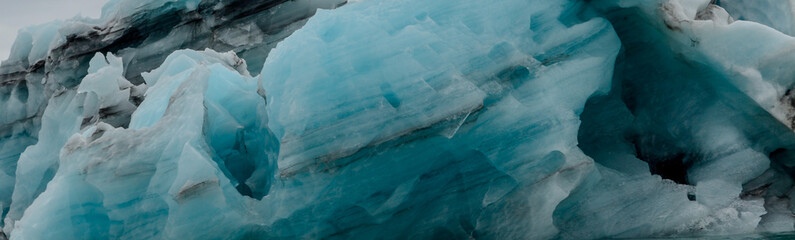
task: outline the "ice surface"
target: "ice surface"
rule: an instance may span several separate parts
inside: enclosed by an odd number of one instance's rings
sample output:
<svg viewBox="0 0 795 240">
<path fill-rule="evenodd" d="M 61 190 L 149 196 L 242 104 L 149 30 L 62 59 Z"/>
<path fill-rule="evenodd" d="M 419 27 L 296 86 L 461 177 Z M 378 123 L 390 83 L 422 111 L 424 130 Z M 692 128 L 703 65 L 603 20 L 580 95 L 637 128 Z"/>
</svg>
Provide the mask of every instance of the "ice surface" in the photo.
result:
<svg viewBox="0 0 795 240">
<path fill-rule="evenodd" d="M 13 239 L 429 239 L 589 239 L 721 235 L 795 230 L 795 191 L 791 174 L 795 168 L 795 106 L 792 27 L 789 1 L 629 0 L 525 0 L 477 1 L 369 0 L 277 1 L 112 0 L 99 19 L 71 19 L 21 30 L 10 57 L 0 65 L 0 204 L 3 232 Z"/>
<path fill-rule="evenodd" d="M 608 92 L 613 59 L 619 48 L 618 40 L 607 22 L 599 18 L 561 22 L 560 16 L 581 7 L 569 1 L 505 1 L 498 3 L 478 1 L 363 1 L 331 11 L 321 11 L 304 26 L 274 49 L 265 64 L 261 77 L 268 99 L 269 126 L 280 142 L 277 183 L 262 201 L 262 209 L 273 223 L 275 236 L 289 238 L 330 236 L 376 238 L 388 230 L 390 238 L 466 237 L 475 235 L 485 238 L 544 238 L 554 236 L 558 232 L 551 219 L 553 209 L 593 167 L 593 162 L 576 147 L 578 117 L 588 96 Z"/>
<path fill-rule="evenodd" d="M 109 64 L 103 54 L 97 54 L 91 64 L 92 71 L 77 91 L 65 91 L 58 94 L 50 100 L 49 107 L 44 112 L 39 140 L 35 145 L 29 147 L 20 155 L 16 169 L 16 183 L 13 188 L 12 203 L 5 219 L 6 232 L 10 232 L 16 220 L 21 218 L 25 210 L 38 195 L 42 193 L 60 166 L 59 156 L 60 150 L 72 134 L 76 133 L 87 123 L 100 121 L 111 122 L 118 122 L 118 118 L 128 118 L 135 108 L 129 101 L 131 84 L 122 77 L 121 59 L 108 54 Z M 13 140 L 5 144 L 14 144 Z"/>
<path fill-rule="evenodd" d="M 795 2 L 788 0 L 765 0 L 753 1 L 731 0 L 721 0 L 719 4 L 722 7 L 736 19 L 757 22 L 771 27 L 785 34 L 792 35 L 795 33 L 795 25 L 793 25 L 795 18 Z"/>
<path fill-rule="evenodd" d="M 340 11 L 322 12 L 273 52 L 263 68 L 262 80 L 269 97 L 269 114 L 275 120 L 269 125 L 281 140 L 280 167 L 285 175 L 300 171 L 313 161 L 329 162 L 352 154 L 362 148 L 379 144 L 452 118 L 463 117 L 479 111 L 490 103 L 511 108 L 539 97 L 536 89 L 555 85 L 561 78 L 554 75 L 576 76 L 578 72 L 602 66 L 599 58 L 560 56 L 574 45 L 584 45 L 600 39 L 607 23 L 600 20 L 593 20 L 564 31 L 560 23 L 545 24 L 543 20 L 549 12 L 538 13 L 536 25 L 530 25 L 531 19 L 516 20 L 508 16 L 494 18 L 486 13 L 477 13 L 473 16 L 457 15 L 440 10 L 447 8 L 461 9 L 485 7 L 508 10 L 514 2 L 501 4 L 468 3 L 453 7 L 440 2 L 408 12 L 398 11 L 370 21 L 352 21 L 380 10 L 365 1 Z M 562 112 L 547 110 L 549 115 L 561 114 L 560 118 L 580 111 L 583 101 L 596 90 L 606 91 L 607 81 L 597 81 L 585 78 L 578 80 L 581 90 L 571 89 L 573 94 L 555 102 Z M 299 62 L 303 52 L 312 53 L 319 61 Z M 362 42 L 391 42 L 386 46 L 369 47 Z M 615 47 L 582 51 L 615 52 Z M 336 27 L 318 23 L 317 19 L 338 23 Z M 393 19 L 404 15 L 415 16 L 396 23 Z M 526 41 L 521 34 L 535 36 L 536 41 Z M 396 7 L 410 3 L 396 2 L 388 5 Z M 570 61 L 554 65 L 560 57 Z M 464 54 L 454 49 L 469 49 Z M 523 78 L 534 79 L 525 85 Z"/>
<path fill-rule="evenodd" d="M 254 3 L 240 0 L 224 1 L 205 1 L 197 6 L 197 1 L 156 1 L 121 0 L 113 1 L 106 6 L 104 15 L 99 19 L 86 19 L 78 18 L 31 27 L 21 30 L 9 56 L 0 66 L 0 160 L 4 173 L 13 178 L 19 154 L 27 147 L 36 143 L 41 127 L 45 108 L 53 97 L 64 92 L 77 91 L 78 85 L 89 73 L 90 62 L 96 53 L 111 53 L 122 58 L 124 78 L 139 86 L 129 88 L 132 105 L 140 104 L 146 89 L 138 84 L 144 82 L 141 73 L 155 69 L 174 51 L 185 48 L 202 49 L 209 47 L 221 51 L 232 50 L 246 58 L 254 70 L 258 72 L 270 50 L 279 41 L 297 29 L 319 8 L 333 8 L 343 3 L 343 0 L 301 1 L 258 1 Z M 105 119 L 114 126 L 126 126 L 130 122 L 131 104 L 120 108 L 110 108 L 115 112 L 102 112 L 102 116 L 111 113 L 113 119 Z M 10 199 L 10 194 L 1 194 L 0 199 Z M 3 185 L 14 184 L 4 180 Z M 101 82 L 105 79 L 92 78 Z"/>
<path fill-rule="evenodd" d="M 790 221 L 775 203 L 786 193 L 775 193 L 766 187 L 775 182 L 782 182 L 775 191 L 787 192 L 791 184 L 780 178 L 757 179 L 754 185 L 743 185 L 756 177 L 789 161 L 775 155 L 786 153 L 793 143 L 787 107 L 790 103 L 781 100 L 789 83 L 782 83 L 787 70 L 772 66 L 787 60 L 770 60 L 783 56 L 776 52 L 792 44 L 789 37 L 759 24 L 733 20 L 724 10 L 708 1 L 597 1 L 593 3 L 614 24 L 625 50 L 624 55 L 617 60 L 613 92 L 608 97 L 592 99 L 586 107 L 580 134 L 581 146 L 586 153 L 607 169 L 601 169 L 591 182 L 573 193 L 556 209 L 556 222 L 568 238 L 628 237 L 744 233 L 759 230 L 788 229 L 780 226 Z M 647 162 L 651 173 L 678 182 L 680 191 L 651 190 L 647 193 L 636 193 L 642 189 L 657 189 L 653 175 L 650 180 L 643 166 L 636 166 L 639 161 Z M 674 183 L 662 180 L 663 189 L 674 189 Z M 625 195 L 612 193 L 616 187 L 632 192 Z M 664 201 L 643 200 L 648 197 Z"/>
<path fill-rule="evenodd" d="M 69 102 L 78 90 L 91 94 L 109 93 L 113 88 L 112 80 L 119 80 L 121 76 L 109 76 L 110 72 L 122 71 L 124 77 L 138 86 L 127 86 L 126 80 L 118 82 L 123 91 L 129 92 L 129 102 L 115 94 L 104 95 L 110 102 L 98 99 L 83 101 L 91 109 L 79 114 L 85 117 L 78 124 L 84 128 L 101 120 L 117 127 L 126 127 L 130 122 L 130 115 L 141 102 L 146 89 L 140 74 L 158 67 L 173 51 L 183 48 L 203 49 L 207 47 L 226 51 L 233 50 L 247 57 L 258 70 L 271 48 L 279 41 L 301 26 L 317 7 L 333 8 L 341 4 L 341 0 L 324 1 L 262 1 L 252 4 L 242 1 L 205 1 L 206 5 L 190 8 L 181 1 L 160 1 L 116 1 L 108 6 L 106 16 L 99 19 L 75 19 L 50 23 L 21 30 L 10 57 L 0 65 L 0 171 L 0 207 L 3 216 L 14 215 L 12 222 L 19 218 L 28 202 L 22 201 L 17 205 L 17 210 L 10 210 L 12 195 L 20 154 L 39 140 L 43 125 L 61 124 L 47 131 L 62 129 L 69 134 L 73 133 L 68 115 L 60 115 L 65 109 L 50 110 L 59 119 L 50 124 L 45 123 L 45 108 L 55 97 L 60 102 Z M 116 68 L 88 78 L 92 62 L 99 63 L 94 54 L 109 52 L 122 58 L 123 71 Z M 266 190 L 269 181 L 250 177 L 248 169 L 239 174 L 241 179 L 257 182 Z M 55 143 L 47 148 L 55 151 L 42 158 L 41 163 L 52 162 L 62 144 Z M 41 189 L 20 195 L 35 196 L 44 188 L 49 178 L 44 176 Z M 79 85 L 84 79 L 98 83 Z M 61 140 L 47 139 L 43 142 L 61 142 Z M 222 154 L 232 154 L 239 150 L 231 150 Z M 47 173 L 47 177 L 54 174 L 54 168 Z M 251 166 L 243 164 L 235 167 L 246 168 Z M 197 16 L 208 21 L 195 21 Z M 117 101 L 119 105 L 105 108 Z"/>
<path fill-rule="evenodd" d="M 168 109 L 155 124 L 137 129 L 116 128 L 103 123 L 87 128 L 81 133 L 72 135 L 61 151 L 59 168 L 45 190 L 34 202 L 13 230 L 12 239 L 83 239 L 88 237 L 113 238 L 222 238 L 246 225 L 245 200 L 222 171 L 212 155 L 229 150 L 206 144 L 203 133 L 208 120 L 211 126 L 217 124 L 214 118 L 228 116 L 233 109 L 221 109 L 226 115 L 217 116 L 203 106 L 224 106 L 224 97 L 207 93 L 208 86 L 240 87 L 257 83 L 251 78 L 240 75 L 231 65 L 213 64 L 197 64 L 187 67 L 178 61 L 167 62 L 158 70 L 183 72 L 192 77 L 186 79 L 162 77 L 149 91 L 148 96 L 163 94 L 173 99 L 166 103 Z M 237 91 L 236 97 L 245 97 L 247 92 L 249 103 L 265 102 L 256 92 L 256 88 Z M 203 53 L 191 52 L 190 57 L 204 56 L 209 61 L 215 56 L 234 58 L 233 54 L 223 55 L 210 51 Z M 214 130 L 213 135 L 233 134 L 248 130 L 245 125 L 229 131 Z M 147 101 L 159 99 L 154 96 L 144 101 L 138 111 L 150 111 Z M 177 88 L 171 92 L 155 90 L 177 83 Z M 203 225 L 202 230 L 195 229 L 196 224 Z M 64 226 L 63 222 L 71 221 L 72 225 Z M 178 52 L 173 55 L 178 59 L 182 53 Z M 75 222 L 74 217 L 85 220 Z M 256 166 L 266 169 L 270 166 Z M 251 118 L 260 121 L 264 118 Z"/>
</svg>

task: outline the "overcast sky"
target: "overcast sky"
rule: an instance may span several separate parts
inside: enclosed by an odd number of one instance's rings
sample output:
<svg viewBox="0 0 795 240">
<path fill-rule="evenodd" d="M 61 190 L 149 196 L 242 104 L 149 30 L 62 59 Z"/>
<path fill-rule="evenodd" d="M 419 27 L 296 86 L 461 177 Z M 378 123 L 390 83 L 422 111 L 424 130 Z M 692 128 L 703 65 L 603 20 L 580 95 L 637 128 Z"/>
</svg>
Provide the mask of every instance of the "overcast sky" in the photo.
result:
<svg viewBox="0 0 795 240">
<path fill-rule="evenodd" d="M 18 29 L 32 25 L 36 25 L 59 19 L 61 20 L 70 19 L 78 14 L 86 17 L 99 18 L 102 6 L 109 0 L 0 0 L 0 32 L 0 60 L 7 60 L 12 44 L 16 37 Z"/>
</svg>

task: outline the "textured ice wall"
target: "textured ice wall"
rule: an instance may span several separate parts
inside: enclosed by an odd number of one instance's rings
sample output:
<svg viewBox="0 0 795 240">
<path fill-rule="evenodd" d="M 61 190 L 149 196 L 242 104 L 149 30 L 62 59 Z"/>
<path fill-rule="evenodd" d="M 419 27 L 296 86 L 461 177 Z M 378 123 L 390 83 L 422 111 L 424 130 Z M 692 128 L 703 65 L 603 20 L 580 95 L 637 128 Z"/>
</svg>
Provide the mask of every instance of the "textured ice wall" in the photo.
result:
<svg viewBox="0 0 795 240">
<path fill-rule="evenodd" d="M 556 224 L 571 238 L 627 237 L 745 233 L 759 231 L 793 231 L 793 219 L 787 207 L 792 184 L 788 172 L 793 139 L 787 89 L 791 88 L 790 69 L 777 66 L 787 61 L 793 43 L 791 37 L 756 23 L 733 20 L 724 10 L 708 1 L 596 1 L 592 3 L 613 23 L 624 47 L 624 52 L 617 62 L 613 91 L 610 96 L 591 100 L 582 116 L 583 124 L 580 133 L 580 144 L 584 151 L 602 166 L 600 173 L 566 200 L 556 209 Z M 671 180 L 661 180 L 657 176 L 647 177 L 648 171 Z"/>
<path fill-rule="evenodd" d="M 277 183 L 262 201 L 261 210 L 273 225 L 273 234 L 280 237 L 443 238 L 549 238 L 558 232 L 551 219 L 554 208 L 584 176 L 593 171 L 593 162 L 578 149 L 576 136 L 584 103 L 590 96 L 608 92 L 614 58 L 620 44 L 608 22 L 600 18 L 579 19 L 575 13 L 587 10 L 582 4 L 570 1 L 401 1 L 363 1 L 331 11 L 321 11 L 302 28 L 274 49 L 265 64 L 261 77 L 268 99 L 269 126 L 280 142 Z"/>
<path fill-rule="evenodd" d="M 63 91 L 55 95 L 50 101 L 52 106 L 45 110 L 42 118 L 41 137 L 39 141 L 25 150 L 18 159 L 16 170 L 16 181 L 9 181 L 10 185 L 16 183 L 13 188 L 13 194 L 6 193 L 12 200 L 5 218 L 5 225 L 11 228 L 16 220 L 20 219 L 27 208 L 44 190 L 59 168 L 60 163 L 59 156 L 60 150 L 72 134 L 76 133 L 82 128 L 101 121 L 111 123 L 119 121 L 117 117 L 128 119 L 135 107 L 129 100 L 131 93 L 132 84 L 122 77 L 122 68 L 121 59 L 109 54 L 107 59 L 101 54 L 97 54 L 91 61 L 91 67 L 83 85 L 79 87 L 77 91 Z M 103 112 L 117 112 L 110 119 Z"/>
<path fill-rule="evenodd" d="M 73 132 L 41 132 L 48 139 L 69 137 L 57 158 L 59 166 L 44 192 L 39 195 L 17 223 L 10 222 L 6 225 L 13 228 L 11 239 L 159 238 L 178 239 L 226 238 L 252 231 L 250 215 L 246 210 L 248 200 L 234 188 L 241 183 L 231 175 L 223 158 L 233 147 L 228 144 L 213 144 L 209 138 L 216 141 L 233 139 L 242 132 L 254 132 L 244 144 L 257 144 L 249 148 L 251 157 L 236 160 L 260 159 L 260 162 L 248 163 L 261 171 L 270 170 L 267 154 L 262 147 L 272 144 L 260 138 L 268 136 L 263 127 L 267 120 L 265 116 L 256 114 L 257 109 L 264 114 L 264 99 L 257 94 L 256 79 L 250 77 L 244 69 L 239 73 L 234 64 L 240 61 L 233 53 L 219 54 L 212 51 L 200 52 L 175 52 L 153 75 L 147 98 L 136 112 L 131 124 L 138 127 L 129 129 L 115 128 L 102 122 L 80 130 L 73 128 Z M 141 119 L 156 119 L 152 124 L 140 123 Z M 253 182 L 260 184 L 268 184 L 267 179 Z M 18 182 L 20 190 L 25 188 L 24 182 Z M 230 101 L 244 103 L 230 105 Z M 164 96 L 167 101 L 158 103 Z M 91 83 L 84 80 L 82 86 Z"/>
<path fill-rule="evenodd" d="M 17 158 L 26 147 L 36 143 L 41 126 L 43 112 L 51 97 L 63 91 L 75 91 L 81 80 L 88 74 L 89 62 L 96 53 L 112 53 L 123 58 L 124 77 L 135 84 L 143 83 L 141 73 L 157 68 L 172 51 L 187 48 L 201 50 L 208 47 L 221 51 L 233 51 L 247 59 L 253 70 L 258 72 L 270 50 L 279 41 L 297 29 L 319 8 L 332 8 L 342 4 L 345 0 L 297 1 L 271 0 L 265 1 L 144 1 L 123 0 L 110 2 L 105 8 L 101 19 L 75 19 L 50 23 L 21 30 L 11 52 L 11 56 L 0 65 L 0 120 L 0 161 L 4 174 L 13 178 Z M 135 95 L 131 101 L 137 105 L 143 100 Z M 126 116 L 126 121 L 114 125 L 119 126 L 126 125 L 130 119 Z M 1 198 L 9 197 L 4 194 Z"/>
<path fill-rule="evenodd" d="M 340 1 L 260 1 L 253 5 L 240 1 L 121 1 L 111 1 L 101 19 L 58 22 L 22 31 L 11 58 L 0 66 L 0 134 L 0 203 L 4 210 L 4 231 L 14 239 L 155 238 L 175 239 L 302 238 L 434 238 L 519 239 L 690 236 L 792 231 L 795 225 L 791 208 L 793 158 L 792 103 L 791 37 L 758 23 L 740 21 L 709 0 L 603 1 L 534 0 L 474 1 L 367 0 L 324 11 L 305 22 L 317 7 L 334 8 Z M 754 8 L 723 0 L 720 4 L 747 11 Z M 764 21 L 747 18 L 779 29 L 784 20 Z M 273 44 L 286 37 L 271 53 Z"/>
<path fill-rule="evenodd" d="M 75 19 L 50 23 L 21 30 L 13 47 L 9 58 L 0 64 L 0 208 L 4 217 L 10 213 L 18 219 L 31 199 L 16 203 L 17 210 L 10 210 L 18 160 L 25 149 L 37 143 L 45 121 L 45 107 L 57 97 L 59 103 L 73 101 L 64 96 L 76 95 L 80 83 L 89 73 L 90 62 L 96 54 L 111 52 L 122 58 L 123 77 L 140 86 L 130 88 L 129 104 L 121 108 L 100 108 L 98 119 L 84 119 L 82 123 L 103 121 L 117 127 L 129 125 L 131 108 L 141 103 L 145 89 L 141 73 L 158 67 L 173 51 L 185 48 L 202 49 L 209 47 L 224 51 L 233 50 L 246 57 L 255 69 L 259 69 L 267 56 L 268 51 L 279 41 L 301 26 L 317 7 L 332 8 L 344 2 L 337 0 L 324 1 L 203 1 L 195 6 L 196 1 L 113 1 L 106 6 L 101 19 Z M 33 197 L 41 193 L 57 168 L 51 164 L 58 153 L 54 152 L 40 161 L 51 168 L 35 170 L 45 172 L 40 177 L 35 174 L 29 176 L 42 184 L 19 196 Z M 58 114 L 54 124 L 68 125 L 69 118 Z M 48 149 L 59 149 L 62 143 L 54 139 L 43 139 L 56 142 Z"/>
<path fill-rule="evenodd" d="M 785 34 L 792 35 L 795 33 L 795 25 L 793 25 L 795 18 L 795 2 L 788 0 L 765 0 L 753 1 L 731 0 L 722 0 L 718 3 L 722 7 L 736 19 L 757 22 L 771 27 Z"/>
<path fill-rule="evenodd" d="M 145 99 L 133 114 L 128 129 L 83 120 L 85 107 L 113 103 L 118 99 L 89 74 L 74 91 L 63 91 L 66 98 L 48 106 L 46 113 L 66 110 L 75 121 L 51 121 L 68 127 L 43 127 L 40 135 L 56 142 L 41 141 L 22 156 L 40 151 L 51 161 L 21 161 L 39 174 L 25 174 L 33 181 L 17 181 L 20 201 L 13 201 L 5 229 L 13 239 L 45 238 L 130 237 L 200 238 L 209 236 L 308 237 L 380 236 L 389 229 L 392 237 L 459 237 L 477 235 L 496 237 L 550 237 L 557 233 L 551 221 L 552 210 L 594 165 L 576 146 L 578 117 L 588 96 L 606 93 L 619 43 L 607 20 L 596 18 L 558 20 L 571 11 L 584 10 L 584 6 L 568 1 L 514 1 L 497 4 L 481 2 L 365 1 L 323 13 L 278 48 L 257 78 L 251 78 L 243 61 L 230 54 L 183 51 L 172 54 L 160 68 L 142 75 L 147 85 Z M 514 211 L 506 206 L 516 206 L 526 212 L 519 218 L 508 218 Z M 197 225 L 214 226 L 201 232 L 189 227 Z M 88 70 L 100 68 L 94 60 Z M 62 149 L 60 153 L 43 149 Z"/>
</svg>

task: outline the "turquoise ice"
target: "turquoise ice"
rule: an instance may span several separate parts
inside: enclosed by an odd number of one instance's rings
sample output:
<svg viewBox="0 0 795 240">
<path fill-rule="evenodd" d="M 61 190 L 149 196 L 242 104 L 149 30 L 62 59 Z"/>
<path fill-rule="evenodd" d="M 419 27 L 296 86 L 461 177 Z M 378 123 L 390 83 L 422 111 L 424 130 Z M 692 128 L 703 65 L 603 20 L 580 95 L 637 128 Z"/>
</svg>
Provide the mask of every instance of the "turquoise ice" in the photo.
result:
<svg viewBox="0 0 795 240">
<path fill-rule="evenodd" d="M 628 0 L 473 0 L 247 1 L 114 0 L 105 6 L 100 19 L 70 19 L 21 30 L 10 57 L 0 65 L 0 204 L 3 236 L 16 239 L 578 239 L 704 236 L 795 231 L 792 172 L 795 167 L 795 107 L 792 24 L 790 1 Z"/>
</svg>

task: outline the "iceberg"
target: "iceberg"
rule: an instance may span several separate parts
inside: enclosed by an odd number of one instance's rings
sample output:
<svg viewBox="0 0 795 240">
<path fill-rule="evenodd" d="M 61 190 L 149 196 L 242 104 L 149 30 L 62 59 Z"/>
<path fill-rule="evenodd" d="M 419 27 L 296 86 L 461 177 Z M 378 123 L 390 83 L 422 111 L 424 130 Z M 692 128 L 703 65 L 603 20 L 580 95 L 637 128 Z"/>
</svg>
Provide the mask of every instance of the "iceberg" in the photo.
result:
<svg viewBox="0 0 795 240">
<path fill-rule="evenodd" d="M 795 9 L 795 2 L 791 1 L 773 1 L 769 0 L 755 1 L 722 0 L 717 4 L 726 10 L 734 19 L 750 21 L 766 25 L 788 35 L 795 33 L 793 23 L 793 12 Z"/>
<path fill-rule="evenodd" d="M 215 162 L 235 150 L 231 146 L 209 143 L 203 134 L 210 125 L 209 136 L 225 140 L 246 131 L 256 131 L 259 122 L 244 122 L 236 126 L 226 126 L 234 123 L 234 112 L 247 109 L 224 109 L 230 98 L 223 93 L 205 93 L 212 87 L 234 90 L 225 92 L 251 101 L 255 110 L 257 105 L 264 106 L 264 100 L 256 92 L 256 88 L 243 88 L 257 83 L 245 72 L 238 72 L 225 60 L 236 59 L 235 55 L 210 52 L 182 54 L 176 51 L 162 66 L 152 72 L 164 72 L 147 92 L 147 98 L 136 111 L 131 122 L 131 128 L 127 129 L 100 122 L 69 136 L 58 156 L 58 169 L 43 192 L 30 204 L 22 217 L 14 225 L 11 239 L 44 239 L 125 238 L 221 238 L 246 226 L 246 200 L 234 186 L 242 184 L 235 180 L 238 175 L 228 175 L 229 168 L 223 168 L 225 162 Z M 246 159 L 232 158 L 236 160 L 259 159 L 266 162 L 247 163 L 268 170 L 266 152 L 263 150 Z M 169 95 L 168 110 L 156 115 L 159 105 L 147 103 L 161 100 L 157 95 Z M 184 65 L 185 57 L 204 58 L 209 64 Z M 144 125 L 140 120 L 159 118 L 154 125 Z M 193 228 L 196 224 L 206 225 L 201 232 Z M 264 147 L 266 142 L 253 140 L 248 141 Z M 253 117 L 248 119 L 258 121 L 262 119 Z M 88 83 L 85 78 L 81 86 Z M 64 226 L 64 222 L 74 223 Z"/>
<path fill-rule="evenodd" d="M 630 0 L 507 0 L 499 1 L 345 0 L 250 1 L 234 0 L 110 0 L 100 18 L 58 21 L 21 30 L 8 59 L 0 64 L 0 236 L 14 240 L 35 239 L 577 239 L 696 237 L 795 232 L 792 171 L 795 166 L 795 105 L 793 60 L 792 14 L 790 1 Z"/>
<path fill-rule="evenodd" d="M 791 119 L 788 115 L 790 103 L 785 101 L 788 71 L 775 65 L 785 62 L 786 54 L 778 53 L 792 42 L 788 36 L 755 22 L 735 21 L 725 10 L 709 1 L 597 1 L 593 5 L 612 22 L 624 46 L 624 55 L 617 59 L 612 93 L 607 96 L 592 98 L 581 117 L 583 124 L 579 135 L 584 152 L 600 164 L 599 174 L 563 202 L 556 210 L 556 220 L 569 238 L 726 235 L 764 231 L 774 225 L 777 231 L 792 231 L 791 217 L 769 204 L 787 196 L 776 191 L 788 192 L 791 186 L 783 175 L 788 161 L 783 155 L 792 147 Z M 774 182 L 782 189 L 770 189 Z M 780 178 L 770 178 L 771 172 Z M 616 191 L 631 193 L 619 195 Z"/>
</svg>

